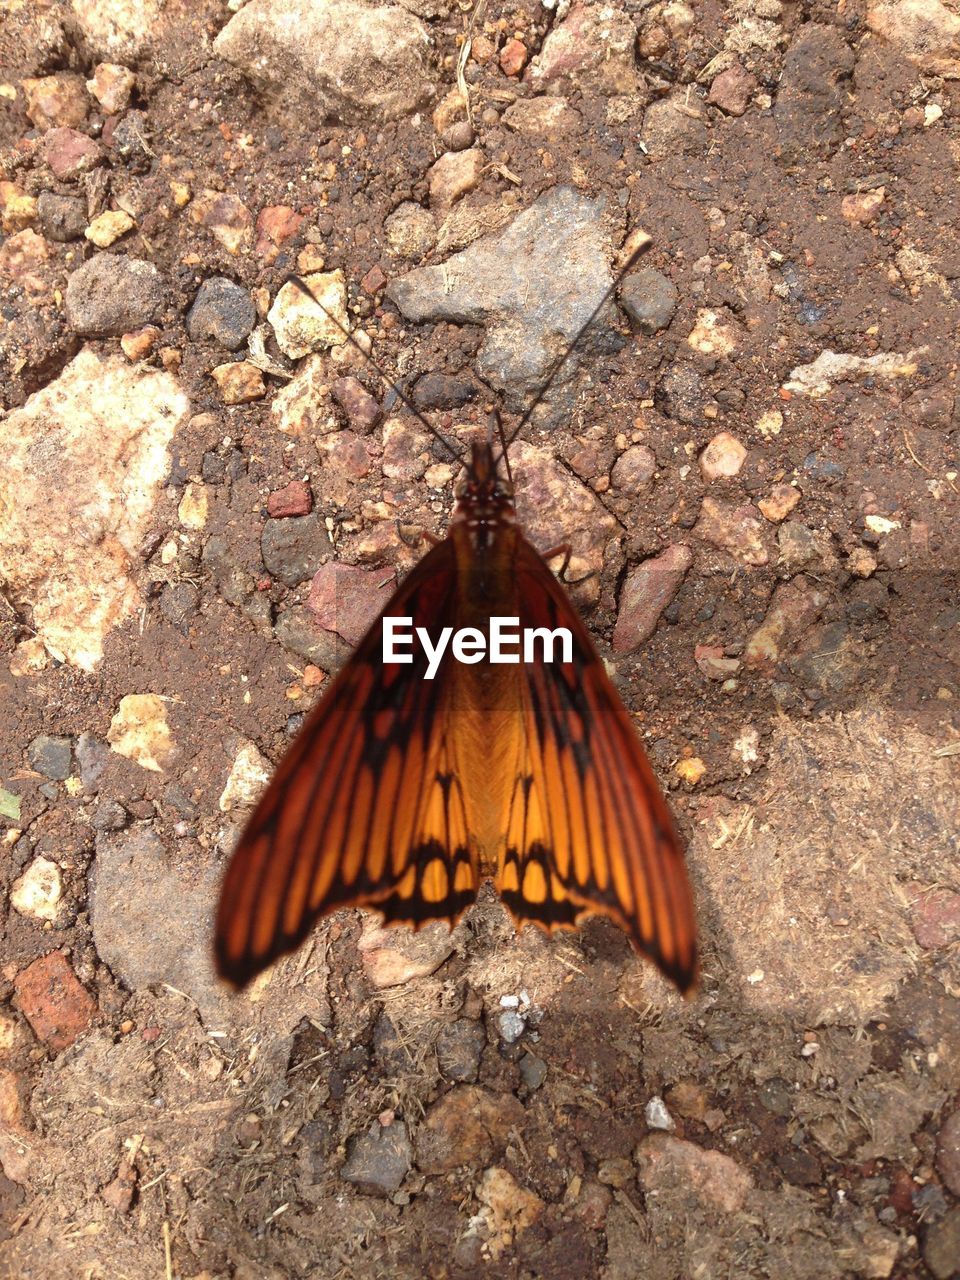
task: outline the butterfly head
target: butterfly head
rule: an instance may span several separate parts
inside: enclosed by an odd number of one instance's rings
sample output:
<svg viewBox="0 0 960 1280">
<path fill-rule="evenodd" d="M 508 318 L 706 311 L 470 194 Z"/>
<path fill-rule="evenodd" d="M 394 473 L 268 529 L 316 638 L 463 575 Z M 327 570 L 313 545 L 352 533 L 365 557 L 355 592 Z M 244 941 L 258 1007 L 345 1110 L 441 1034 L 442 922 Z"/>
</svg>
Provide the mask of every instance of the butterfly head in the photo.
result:
<svg viewBox="0 0 960 1280">
<path fill-rule="evenodd" d="M 499 520 L 513 521 L 513 485 L 501 473 L 490 442 L 477 442 L 472 445 L 470 461 L 466 465 L 465 474 L 458 485 L 456 493 L 458 501 L 455 517 L 474 527 Z"/>
</svg>

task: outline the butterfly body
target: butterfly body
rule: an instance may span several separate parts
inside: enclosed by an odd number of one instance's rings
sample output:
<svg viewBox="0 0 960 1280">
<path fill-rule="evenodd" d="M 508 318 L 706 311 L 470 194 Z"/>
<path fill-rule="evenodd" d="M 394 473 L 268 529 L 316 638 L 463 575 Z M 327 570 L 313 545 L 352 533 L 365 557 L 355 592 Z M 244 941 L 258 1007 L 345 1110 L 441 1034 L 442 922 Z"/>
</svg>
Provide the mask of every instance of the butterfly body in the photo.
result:
<svg viewBox="0 0 960 1280">
<path fill-rule="evenodd" d="M 517 524 L 510 485 L 500 477 L 490 445 L 475 445 L 448 532 L 412 570 L 311 715 L 260 801 L 230 861 L 217 914 L 216 953 L 220 974 L 239 985 L 304 938 L 319 917 L 343 905 L 373 907 L 391 922 L 418 925 L 430 919 L 456 920 L 473 901 L 483 879 L 489 877 L 519 924 L 533 922 L 544 928 L 572 927 L 589 912 L 607 915 L 685 991 L 695 981 L 696 957 L 692 899 L 672 821 L 631 723 L 569 598 Z M 416 653 L 408 663 L 384 661 L 383 618 L 408 617 L 436 643 L 445 628 L 472 628 L 488 636 L 492 617 L 518 618 L 523 627 L 571 631 L 569 661 L 459 662 L 447 652 L 433 680 L 427 677 L 425 658 Z"/>
</svg>

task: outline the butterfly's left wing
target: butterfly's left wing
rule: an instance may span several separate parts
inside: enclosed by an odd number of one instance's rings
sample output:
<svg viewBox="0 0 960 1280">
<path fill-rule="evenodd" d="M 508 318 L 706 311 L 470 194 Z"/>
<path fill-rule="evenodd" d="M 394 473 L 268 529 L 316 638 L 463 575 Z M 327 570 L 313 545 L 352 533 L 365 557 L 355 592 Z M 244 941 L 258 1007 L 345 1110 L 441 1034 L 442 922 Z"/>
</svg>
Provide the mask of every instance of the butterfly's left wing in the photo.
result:
<svg viewBox="0 0 960 1280">
<path fill-rule="evenodd" d="M 549 928 L 570 926 L 591 912 L 609 916 L 627 933 L 636 949 L 649 957 L 685 992 L 694 985 L 697 968 L 694 908 L 681 847 L 667 807 L 634 728 L 575 609 L 543 559 L 524 538 L 517 539 L 518 604 L 521 628 L 568 629 L 573 637 L 572 661 L 543 661 L 539 648 L 536 661 L 520 666 L 520 737 L 517 775 L 505 823 L 506 838 L 496 881 L 498 892 L 519 923 L 530 921 Z"/>
<path fill-rule="evenodd" d="M 479 871 L 454 758 L 450 679 L 456 664 L 442 663 L 435 679 L 427 681 L 424 648 L 416 645 L 410 663 L 383 662 L 382 623 L 385 616 L 409 617 L 436 640 L 440 628 L 456 621 L 455 555 L 450 539 L 443 539 L 413 569 L 327 691 L 281 763 L 249 821 L 232 856 L 221 891 L 215 931 L 215 955 L 219 974 L 239 987 L 305 938 L 319 917 L 342 906 L 367 906 L 379 910 L 388 921 L 418 924 L 430 919 L 454 920 L 475 899 Z"/>
</svg>

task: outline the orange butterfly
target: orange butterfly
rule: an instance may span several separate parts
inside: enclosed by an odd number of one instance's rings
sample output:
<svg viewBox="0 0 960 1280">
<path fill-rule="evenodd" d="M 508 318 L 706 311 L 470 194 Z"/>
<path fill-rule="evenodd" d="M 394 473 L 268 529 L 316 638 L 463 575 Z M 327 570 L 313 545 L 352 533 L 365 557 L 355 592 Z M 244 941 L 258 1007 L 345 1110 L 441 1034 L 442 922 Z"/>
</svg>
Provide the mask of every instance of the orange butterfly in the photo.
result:
<svg viewBox="0 0 960 1280">
<path fill-rule="evenodd" d="M 566 593 L 516 523 L 511 486 L 499 476 L 492 447 L 475 444 L 448 533 L 412 570 L 319 703 L 283 760 L 238 843 L 223 883 L 216 924 L 216 959 L 220 975 L 240 986 L 305 938 L 318 918 L 341 907 L 373 907 L 391 923 L 456 922 L 488 876 L 518 923 L 570 928 L 591 912 L 606 915 L 685 992 L 694 985 L 697 970 L 694 910 L 680 845 L 667 807 L 624 707 Z M 466 665 L 447 652 L 431 681 L 423 645 L 405 663 L 384 661 L 383 620 L 400 616 L 425 629 L 435 649 L 443 627 L 475 627 L 486 635 L 495 616 L 518 618 L 521 628 L 567 628 L 572 635 L 570 661 Z"/>
</svg>

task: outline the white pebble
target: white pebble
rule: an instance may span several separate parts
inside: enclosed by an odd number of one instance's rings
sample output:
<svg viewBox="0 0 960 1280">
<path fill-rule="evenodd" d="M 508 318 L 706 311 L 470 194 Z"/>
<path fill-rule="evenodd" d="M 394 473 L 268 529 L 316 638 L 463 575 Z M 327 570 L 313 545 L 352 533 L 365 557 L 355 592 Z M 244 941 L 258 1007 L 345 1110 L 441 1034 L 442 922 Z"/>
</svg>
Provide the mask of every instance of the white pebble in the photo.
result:
<svg viewBox="0 0 960 1280">
<path fill-rule="evenodd" d="M 62 879 L 60 869 L 57 864 L 41 856 L 36 858 L 13 884 L 10 897 L 11 904 L 18 913 L 26 917 L 46 921 L 54 921 L 58 914 L 62 891 Z"/>
<path fill-rule="evenodd" d="M 656 1095 L 647 1102 L 645 1109 L 645 1119 L 649 1128 L 657 1130 L 669 1131 L 675 1129 L 675 1124 L 661 1096 Z"/>
</svg>

